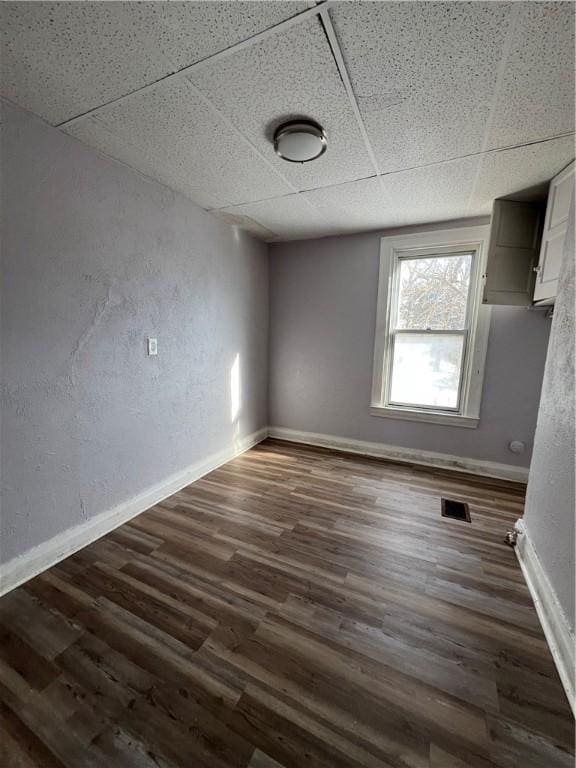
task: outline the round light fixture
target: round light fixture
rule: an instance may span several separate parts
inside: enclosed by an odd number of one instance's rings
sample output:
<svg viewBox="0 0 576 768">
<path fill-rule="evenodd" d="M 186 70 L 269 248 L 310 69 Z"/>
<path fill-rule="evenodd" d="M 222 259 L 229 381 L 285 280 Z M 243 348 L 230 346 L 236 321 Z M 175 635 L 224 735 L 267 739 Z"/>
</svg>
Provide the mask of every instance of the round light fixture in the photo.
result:
<svg viewBox="0 0 576 768">
<path fill-rule="evenodd" d="M 278 127 L 274 135 L 274 148 L 277 154 L 283 159 L 290 162 L 303 163 L 311 161 L 319 157 L 327 150 L 327 135 L 321 126 L 311 121 L 290 121 Z"/>
</svg>

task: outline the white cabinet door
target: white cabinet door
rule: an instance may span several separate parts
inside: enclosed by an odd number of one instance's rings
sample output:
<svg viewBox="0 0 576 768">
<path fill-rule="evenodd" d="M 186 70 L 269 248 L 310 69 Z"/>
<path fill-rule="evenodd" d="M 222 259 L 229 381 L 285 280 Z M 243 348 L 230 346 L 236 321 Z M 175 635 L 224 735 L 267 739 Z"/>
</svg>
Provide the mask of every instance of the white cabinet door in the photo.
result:
<svg viewBox="0 0 576 768">
<path fill-rule="evenodd" d="M 574 161 L 551 181 L 538 266 L 536 267 L 537 275 L 534 293 L 534 302 L 552 302 L 556 295 L 558 287 L 558 279 L 563 253 L 564 242 L 570 208 L 574 201 L 574 189 L 575 167 Z"/>
</svg>

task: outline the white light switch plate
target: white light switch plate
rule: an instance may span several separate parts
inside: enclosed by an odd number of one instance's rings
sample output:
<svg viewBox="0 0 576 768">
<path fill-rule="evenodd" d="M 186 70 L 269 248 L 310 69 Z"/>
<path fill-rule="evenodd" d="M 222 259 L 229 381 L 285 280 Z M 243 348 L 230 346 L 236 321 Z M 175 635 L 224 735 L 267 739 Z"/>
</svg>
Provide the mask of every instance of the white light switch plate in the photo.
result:
<svg viewBox="0 0 576 768">
<path fill-rule="evenodd" d="M 158 349 L 157 339 L 155 338 L 148 338 L 147 341 L 148 356 L 153 356 L 157 355 Z"/>
</svg>

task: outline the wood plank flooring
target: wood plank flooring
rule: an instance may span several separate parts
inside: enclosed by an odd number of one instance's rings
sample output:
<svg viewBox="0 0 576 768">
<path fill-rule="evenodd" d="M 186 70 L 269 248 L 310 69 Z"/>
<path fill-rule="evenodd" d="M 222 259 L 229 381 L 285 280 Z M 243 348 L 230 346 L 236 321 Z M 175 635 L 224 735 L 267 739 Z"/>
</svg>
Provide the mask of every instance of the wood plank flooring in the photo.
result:
<svg viewBox="0 0 576 768">
<path fill-rule="evenodd" d="M 573 765 L 574 722 L 513 552 L 503 544 L 504 533 L 523 511 L 523 486 L 385 462 L 268 440 L 0 599 L 0 765 L 4 768 L 94 768 L 249 768 L 550 768 Z M 440 517 L 441 495 L 469 503 L 471 523 Z"/>
</svg>

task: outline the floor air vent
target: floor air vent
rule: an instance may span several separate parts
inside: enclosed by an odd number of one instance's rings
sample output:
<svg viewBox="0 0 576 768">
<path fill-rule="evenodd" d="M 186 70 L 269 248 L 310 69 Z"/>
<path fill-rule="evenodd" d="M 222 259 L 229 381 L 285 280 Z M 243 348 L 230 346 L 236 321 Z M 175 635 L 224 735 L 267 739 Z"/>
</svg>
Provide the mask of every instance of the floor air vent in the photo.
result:
<svg viewBox="0 0 576 768">
<path fill-rule="evenodd" d="M 462 520 L 470 523 L 470 515 L 468 505 L 467 503 L 456 501 L 449 499 L 441 498 L 441 512 L 442 516 L 454 519 Z"/>
</svg>

